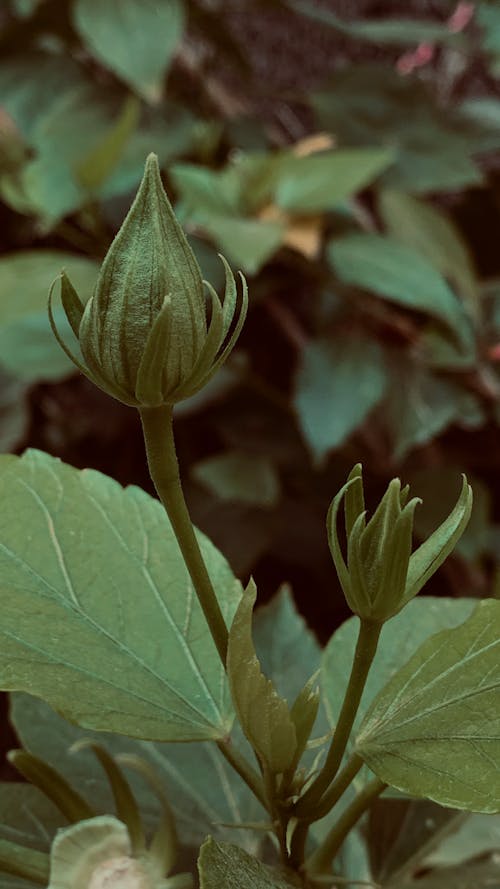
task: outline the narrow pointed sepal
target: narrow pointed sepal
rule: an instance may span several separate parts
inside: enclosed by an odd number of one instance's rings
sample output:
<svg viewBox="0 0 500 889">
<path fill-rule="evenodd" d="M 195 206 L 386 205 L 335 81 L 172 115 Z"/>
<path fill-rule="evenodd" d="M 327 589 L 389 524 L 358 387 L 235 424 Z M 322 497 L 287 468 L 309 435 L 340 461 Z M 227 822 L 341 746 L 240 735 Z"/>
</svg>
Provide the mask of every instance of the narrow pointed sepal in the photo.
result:
<svg viewBox="0 0 500 889">
<path fill-rule="evenodd" d="M 473 499 L 472 489 L 464 474 L 460 495 L 452 512 L 424 543 L 412 554 L 409 564 L 405 597 L 405 603 L 417 595 L 427 581 L 437 570 L 451 552 L 462 535 L 469 521 L 472 509 Z"/>
<path fill-rule="evenodd" d="M 7 755 L 9 762 L 22 774 L 24 778 L 44 793 L 70 822 L 78 822 L 79 820 L 91 818 L 95 813 L 85 799 L 79 795 L 60 773 L 41 759 L 24 750 L 11 750 Z"/>
</svg>

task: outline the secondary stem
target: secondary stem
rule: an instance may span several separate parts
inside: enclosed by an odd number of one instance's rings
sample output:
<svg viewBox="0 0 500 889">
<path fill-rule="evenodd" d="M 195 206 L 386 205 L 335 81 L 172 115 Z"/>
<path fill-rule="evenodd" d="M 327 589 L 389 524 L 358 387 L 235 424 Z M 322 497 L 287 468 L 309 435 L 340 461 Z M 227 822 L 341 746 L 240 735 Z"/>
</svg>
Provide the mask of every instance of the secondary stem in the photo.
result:
<svg viewBox="0 0 500 889">
<path fill-rule="evenodd" d="M 226 759 L 245 782 L 265 809 L 269 812 L 269 804 L 266 795 L 264 784 L 260 775 L 250 764 L 246 759 L 232 744 L 230 739 L 221 739 L 216 742 L 219 749 Z"/>
<path fill-rule="evenodd" d="M 351 673 L 340 714 L 324 765 L 319 774 L 308 790 L 298 802 L 294 813 L 297 817 L 308 819 L 309 814 L 314 816 L 316 806 L 336 775 L 342 761 L 366 682 L 369 670 L 375 656 L 381 630 L 383 623 L 361 620 Z"/>
<path fill-rule="evenodd" d="M 336 778 L 308 818 L 300 821 L 293 834 L 291 845 L 291 860 L 294 866 L 299 867 L 304 860 L 306 842 L 310 824 L 322 818 L 329 813 L 356 776 L 363 764 L 363 760 L 356 754 L 352 754 L 345 766 L 341 769 Z"/>
<path fill-rule="evenodd" d="M 388 786 L 378 778 L 374 778 L 355 798 L 351 804 L 347 807 L 321 844 L 306 863 L 306 870 L 314 880 L 314 873 L 323 873 L 332 863 L 346 837 L 361 817 L 370 807 L 373 802 L 383 791 Z"/>
<path fill-rule="evenodd" d="M 215 592 L 206 568 L 186 505 L 181 484 L 173 432 L 172 406 L 167 405 L 157 407 L 140 409 L 140 413 L 150 474 L 159 497 L 168 515 L 213 639 L 224 667 L 226 662 L 228 639 L 228 631 Z"/>
</svg>

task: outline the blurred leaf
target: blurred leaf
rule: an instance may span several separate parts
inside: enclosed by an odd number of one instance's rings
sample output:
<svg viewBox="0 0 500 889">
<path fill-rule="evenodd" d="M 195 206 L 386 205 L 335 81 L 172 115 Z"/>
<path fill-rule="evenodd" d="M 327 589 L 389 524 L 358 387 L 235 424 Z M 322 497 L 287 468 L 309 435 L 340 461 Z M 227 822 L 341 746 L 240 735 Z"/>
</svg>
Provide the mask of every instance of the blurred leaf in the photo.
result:
<svg viewBox="0 0 500 889">
<path fill-rule="evenodd" d="M 230 166 L 221 171 L 216 171 L 196 165 L 187 163 L 178 163 L 171 165 L 169 171 L 169 176 L 182 201 L 186 206 L 187 212 L 193 215 L 196 220 L 204 221 L 212 216 L 231 215 L 237 214 L 242 209 L 242 183 L 237 168 Z"/>
<path fill-rule="evenodd" d="M 85 301 L 90 297 L 98 274 L 98 264 L 85 257 L 60 251 L 36 249 L 0 256 L 0 363 L 11 374 L 27 382 L 36 382 L 40 380 L 57 380 L 75 372 L 75 368 L 56 342 L 49 324 L 47 312 L 48 288 L 64 268 Z M 64 335 L 71 337 L 71 331 L 61 308 L 56 314 L 58 323 Z"/>
<path fill-rule="evenodd" d="M 447 836 L 462 823 L 464 815 L 455 810 L 446 808 L 427 800 L 403 800 L 382 798 L 377 800 L 370 810 L 367 829 L 373 877 L 378 883 L 398 884 L 398 878 L 412 874 L 429 849 L 434 848 L 442 836 Z"/>
<path fill-rule="evenodd" d="M 254 617 L 254 632 L 256 649 L 262 668 L 267 675 L 271 676 L 280 693 L 292 704 L 307 678 L 318 670 L 320 665 L 321 649 L 315 637 L 296 608 L 291 591 L 287 586 L 283 586 L 269 602 L 256 610 Z"/>
<path fill-rule="evenodd" d="M 66 825 L 66 820 L 50 800 L 36 788 L 30 784 L 9 782 L 0 784 L 0 838 L 16 842 L 39 851 L 49 851 L 52 838 L 58 828 Z"/>
<path fill-rule="evenodd" d="M 202 845 L 198 862 L 200 881 L 200 889 L 232 889 L 236 886 L 240 889 L 290 889 L 297 888 L 297 882 L 290 882 L 276 870 L 262 863 L 235 845 L 223 843 L 218 843 L 210 836 Z"/>
<path fill-rule="evenodd" d="M 185 14 L 182 0 L 170 0 L 166 3 L 159 4 L 153 0 L 120 0 L 119 6 L 112 0 L 76 0 L 74 7 L 75 26 L 91 51 L 104 66 L 108 67 L 149 101 L 156 102 L 161 98 L 164 77 L 183 33 Z"/>
<path fill-rule="evenodd" d="M 287 5 L 295 11 L 326 25 L 355 40 L 363 40 L 374 43 L 378 46 L 405 46 L 424 42 L 452 44 L 459 42 L 457 35 L 451 32 L 445 24 L 439 24 L 430 20 L 420 20 L 412 18 L 400 18 L 392 17 L 379 20 L 370 20 L 362 19 L 349 21 L 338 16 L 329 10 L 317 7 L 307 0 L 287 0 Z"/>
<path fill-rule="evenodd" d="M 49 800 L 36 788 L 26 783 L 22 784 L 9 782 L 0 784 L 0 844 L 4 841 L 15 843 L 28 850 L 35 850 L 39 852 L 49 852 L 52 839 L 58 829 L 66 825 L 66 820 Z M 2 872 L 0 865 L 0 878 L 2 889 L 39 889 L 40 883 L 22 879 Z"/>
<path fill-rule="evenodd" d="M 223 500 L 232 500 L 270 508 L 278 502 L 280 493 L 279 478 L 271 460 L 263 455 L 255 456 L 243 452 L 229 451 L 206 459 L 197 463 L 192 470 L 192 477 L 206 486 L 217 496 Z"/>
<path fill-rule="evenodd" d="M 4 373 L 0 369 L 0 453 L 11 451 L 16 447 L 25 436 L 29 425 L 30 413 L 27 399 L 29 387 L 25 382 Z M 0 345 L 2 338 L 0 329 Z"/>
<path fill-rule="evenodd" d="M 500 714 L 498 708 L 498 691 L 500 684 L 500 601 L 488 599 L 479 603 L 473 613 L 463 625 L 439 633 L 428 639 L 388 683 L 373 701 L 356 737 L 355 749 L 377 776 L 390 785 L 418 797 L 426 797 L 455 808 L 487 813 L 500 812 L 500 777 L 497 765 L 500 754 Z"/>
<path fill-rule="evenodd" d="M 5 599 L 0 624 L 2 642 L 0 658 L 2 688 L 29 691 L 47 700 L 69 718 L 91 728 L 165 740 L 200 740 L 224 737 L 231 728 L 233 714 L 224 673 L 166 515 L 159 503 L 138 488 L 123 489 L 115 481 L 95 471 L 79 471 L 39 451 L 27 451 L 22 458 L 8 459 L 1 476 L 3 509 L 1 513 L 2 571 Z M 223 557 L 203 536 L 199 542 L 228 623 L 238 602 L 240 586 Z M 88 562 L 92 552 L 93 573 L 89 577 Z"/>
<path fill-rule="evenodd" d="M 33 13 L 43 0 L 12 0 L 13 4 L 16 14 L 23 18 L 27 18 L 33 14 Z"/>
<path fill-rule="evenodd" d="M 455 111 L 438 106 L 420 80 L 410 77 L 402 77 L 388 64 L 356 64 L 337 71 L 331 85 L 312 99 L 319 126 L 333 133 L 341 146 L 385 146 L 395 151 L 395 162 L 383 176 L 383 183 L 389 187 L 412 192 L 452 191 L 482 183 L 482 175 L 471 159 L 471 155 L 476 149 L 469 122 Z"/>
<path fill-rule="evenodd" d="M 223 254 L 239 269 L 251 275 L 256 274 L 269 258 L 278 250 L 282 243 L 286 232 L 286 224 L 281 222 L 262 222 L 250 219 L 237 218 L 229 216 L 225 218 L 213 215 L 205 224 L 205 228 L 215 240 Z"/>
<path fill-rule="evenodd" d="M 20 212 L 39 215 L 46 229 L 63 217 L 88 202 L 88 193 L 78 181 L 78 170 L 94 153 L 109 149 L 110 136 L 122 111 L 126 93 L 113 86 L 103 90 L 99 84 L 92 82 L 79 65 L 67 56 L 38 52 L 10 56 L 0 62 L 0 102 L 32 150 L 33 155 L 25 164 L 23 169 L 14 171 L 10 177 L 4 176 L 1 185 L 3 198 Z M 172 103 L 164 102 L 159 110 L 143 108 L 140 121 L 122 145 L 122 152 L 113 169 L 100 190 L 100 196 L 112 196 L 132 190 L 140 179 L 146 155 L 154 149 L 163 163 L 190 147 L 195 136 L 195 124 L 192 115 Z"/>
<path fill-rule="evenodd" d="M 299 422 L 306 440 L 316 460 L 322 460 L 329 451 L 340 446 L 346 439 L 363 421 L 384 395 L 388 382 L 388 377 L 384 362 L 383 351 L 376 341 L 357 336 L 342 335 L 332 340 L 311 341 L 302 352 L 300 365 L 296 376 L 294 400 Z"/>
<path fill-rule="evenodd" d="M 468 618 L 476 604 L 476 600 L 441 598 L 418 595 L 402 611 L 383 626 L 378 648 L 373 665 L 370 671 L 355 724 L 357 728 L 373 699 L 397 673 L 430 635 L 442 629 L 455 627 Z M 335 726 L 339 714 L 350 673 L 359 626 L 359 618 L 353 617 L 348 620 L 333 634 L 324 651 L 322 662 L 322 691 L 330 725 Z M 363 773 L 354 781 L 358 786 L 364 782 L 367 773 Z"/>
<path fill-rule="evenodd" d="M 500 101 L 496 98 L 488 96 L 465 99 L 460 106 L 461 116 L 476 130 L 474 140 L 478 151 L 490 151 L 500 148 Z"/>
<path fill-rule="evenodd" d="M 109 91 L 105 93 L 94 84 L 82 86 L 66 93 L 58 104 L 41 120 L 33 136 L 37 156 L 27 164 L 23 172 L 22 183 L 35 211 L 41 216 L 45 227 L 53 226 L 61 217 L 88 203 L 88 193 L 78 181 L 78 170 L 95 150 L 100 150 L 120 112 L 122 96 Z M 153 149 L 157 150 L 161 165 L 191 144 L 194 134 L 193 119 L 174 105 L 164 105 L 160 111 L 145 109 L 140 124 L 129 136 L 119 160 L 99 191 L 99 197 L 109 197 L 126 192 L 134 187 L 140 179 L 146 154 Z"/>
<path fill-rule="evenodd" d="M 391 190 L 383 190 L 379 195 L 379 210 L 388 234 L 419 253 L 433 265 L 435 269 L 452 283 L 463 298 L 468 302 L 470 312 L 477 314 L 478 287 L 470 255 L 458 230 L 445 214 L 432 205 L 407 194 Z"/>
<path fill-rule="evenodd" d="M 391 238 L 376 234 L 357 233 L 332 240 L 328 247 L 328 256 L 341 281 L 364 289 L 411 309 L 429 314 L 447 325 L 460 341 L 464 320 L 464 308 L 437 270 L 415 250 Z"/>
<path fill-rule="evenodd" d="M 357 149 L 333 151 L 305 157 L 297 157 L 285 167 L 283 175 L 278 177 L 275 193 L 276 202 L 284 209 L 310 212 L 330 209 L 374 181 L 381 172 L 391 164 L 394 153 L 389 149 L 378 149 Z"/>
<path fill-rule="evenodd" d="M 32 144 L 34 134 L 41 120 L 61 102 L 74 88 L 80 88 L 88 82 L 81 67 L 69 56 L 37 51 L 8 55 L 0 61 L 0 103 L 12 118 L 25 138 Z"/>
<path fill-rule="evenodd" d="M 130 96 L 125 101 L 122 109 L 117 119 L 103 138 L 101 142 L 94 147 L 83 161 L 77 166 L 75 173 L 76 179 L 83 187 L 92 191 L 100 187 L 112 172 L 121 158 L 125 147 L 138 123 L 140 112 L 140 106 L 136 97 Z"/>
<path fill-rule="evenodd" d="M 421 878 L 414 882 L 404 882 L 404 884 L 395 884 L 393 889 L 450 889 L 451 886 L 455 889 L 500 889 L 500 866 L 498 861 L 492 860 L 484 862 L 464 864 L 459 867 L 437 870 L 428 875 Z"/>
<path fill-rule="evenodd" d="M 449 514 L 456 502 L 461 473 L 459 468 L 447 464 L 430 468 L 426 468 L 408 472 L 405 479 L 411 485 L 412 495 L 421 497 L 423 502 L 415 512 L 414 526 L 415 534 L 421 539 L 427 538 L 432 532 Z M 456 545 L 456 551 L 466 558 L 472 560 L 478 558 L 488 550 L 490 539 L 490 526 L 492 518 L 492 501 L 491 494 L 485 484 L 478 479 L 469 476 L 469 481 L 472 486 L 474 495 L 471 518 L 462 536 Z"/>
<path fill-rule="evenodd" d="M 399 359 L 393 366 L 390 376 L 389 389 L 383 409 L 389 431 L 394 458 L 399 461 L 405 458 L 412 449 L 422 446 L 443 432 L 449 425 L 456 423 L 466 428 L 478 427 L 485 419 L 477 398 L 451 379 L 431 373 L 425 368 Z"/>
<path fill-rule="evenodd" d="M 490 60 L 491 72 L 494 76 L 498 76 L 500 69 L 500 10 L 497 5 L 481 2 L 477 6 L 476 19 L 482 30 L 481 35 L 482 48 L 485 53 L 490 55 Z"/>
<path fill-rule="evenodd" d="M 425 864 L 432 867 L 440 867 L 460 864 L 470 859 L 484 855 L 489 852 L 498 852 L 500 848 L 500 815 L 469 814 L 461 822 L 459 828 L 450 835 L 445 837 L 435 850 L 426 856 Z"/>
</svg>

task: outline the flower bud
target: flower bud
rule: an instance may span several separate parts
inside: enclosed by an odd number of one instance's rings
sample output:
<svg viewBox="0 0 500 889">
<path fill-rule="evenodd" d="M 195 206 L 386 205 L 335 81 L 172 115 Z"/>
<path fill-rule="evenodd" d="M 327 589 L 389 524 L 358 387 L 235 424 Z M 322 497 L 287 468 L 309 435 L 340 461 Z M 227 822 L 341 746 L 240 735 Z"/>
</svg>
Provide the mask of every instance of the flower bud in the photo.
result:
<svg viewBox="0 0 500 889">
<path fill-rule="evenodd" d="M 461 493 L 456 505 L 448 517 L 412 555 L 413 515 L 420 498 L 408 501 L 409 489 L 407 485 L 402 491 L 399 478 L 392 480 L 371 519 L 367 522 L 365 509 L 361 466 L 357 464 L 351 472 L 347 482 L 333 500 L 327 518 L 328 541 L 333 559 L 344 594 L 351 610 L 363 619 L 378 622 L 385 622 L 395 615 L 415 596 L 450 553 L 467 525 L 472 507 L 472 491 L 464 475 Z M 338 512 L 343 499 L 347 545 L 347 562 L 342 553 L 337 530 Z"/>
<path fill-rule="evenodd" d="M 173 211 L 162 185 L 156 156 L 152 153 L 147 159 L 143 178 L 134 201 L 104 260 L 93 295 L 85 307 L 65 273 L 61 277 L 61 300 L 69 322 L 79 342 L 82 360 L 72 354 L 57 332 L 51 306 L 52 286 L 49 298 L 49 315 L 53 331 L 63 349 L 84 374 L 102 389 L 126 404 L 138 407 L 154 407 L 164 404 L 173 404 L 194 394 L 208 381 L 233 348 L 244 322 L 247 306 L 246 282 L 241 275 L 243 290 L 239 311 L 235 279 L 226 261 L 221 257 L 227 275 L 223 305 L 211 285 L 203 281 L 198 264 Z M 208 290 L 209 306 L 205 297 L 204 284 Z"/>
</svg>

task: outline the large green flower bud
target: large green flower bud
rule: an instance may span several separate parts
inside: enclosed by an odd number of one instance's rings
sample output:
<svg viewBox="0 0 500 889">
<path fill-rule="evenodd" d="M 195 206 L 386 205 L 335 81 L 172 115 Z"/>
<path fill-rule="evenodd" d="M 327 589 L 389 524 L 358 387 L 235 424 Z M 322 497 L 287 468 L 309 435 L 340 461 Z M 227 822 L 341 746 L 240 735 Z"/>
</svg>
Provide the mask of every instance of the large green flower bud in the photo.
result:
<svg viewBox="0 0 500 889">
<path fill-rule="evenodd" d="M 221 257 L 227 277 L 223 306 L 211 285 L 202 280 L 198 264 L 182 230 L 176 219 L 162 184 L 156 156 L 152 154 L 147 159 L 143 178 L 134 201 L 104 260 L 93 295 L 85 307 L 66 275 L 61 276 L 61 298 L 68 320 L 79 342 L 82 360 L 72 354 L 57 332 L 49 299 L 49 314 L 53 330 L 62 347 L 82 372 L 98 386 L 124 403 L 138 407 L 154 407 L 164 404 L 173 404 L 194 394 L 208 381 L 233 348 L 245 319 L 247 304 L 246 284 L 242 276 L 243 291 L 240 309 L 235 319 L 238 300 L 235 279 L 226 261 Z M 205 297 L 204 284 L 208 290 L 209 306 Z"/>
<path fill-rule="evenodd" d="M 328 541 L 333 559 L 344 594 L 351 610 L 363 619 L 378 622 L 386 621 L 396 614 L 415 596 L 448 556 L 463 532 L 469 520 L 472 506 L 472 491 L 464 476 L 460 497 L 450 515 L 412 555 L 414 509 L 421 500 L 414 498 L 408 502 L 409 486 L 402 490 L 399 478 L 392 480 L 371 519 L 367 522 L 365 509 L 361 466 L 357 464 L 351 472 L 347 482 L 333 500 L 327 518 Z M 343 499 L 344 503 L 347 546 L 347 561 L 343 556 L 337 529 L 338 512 Z"/>
</svg>

